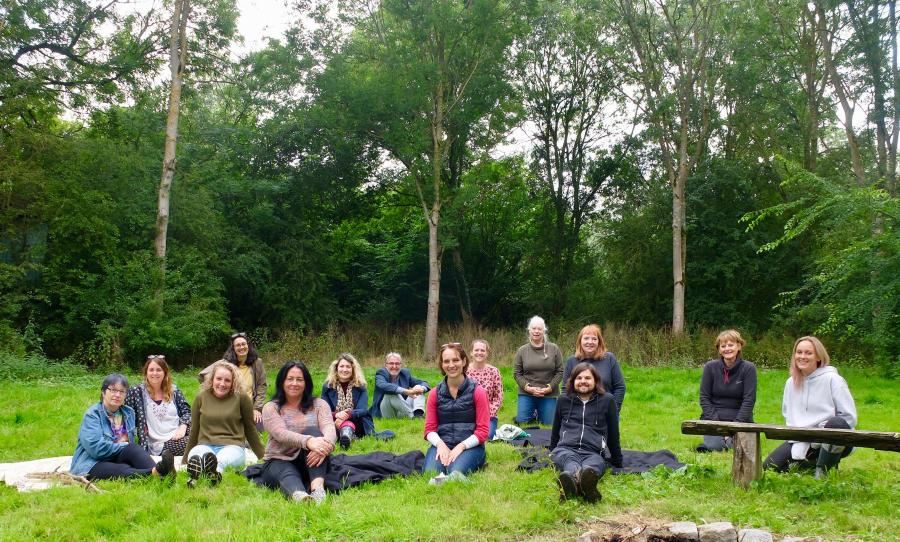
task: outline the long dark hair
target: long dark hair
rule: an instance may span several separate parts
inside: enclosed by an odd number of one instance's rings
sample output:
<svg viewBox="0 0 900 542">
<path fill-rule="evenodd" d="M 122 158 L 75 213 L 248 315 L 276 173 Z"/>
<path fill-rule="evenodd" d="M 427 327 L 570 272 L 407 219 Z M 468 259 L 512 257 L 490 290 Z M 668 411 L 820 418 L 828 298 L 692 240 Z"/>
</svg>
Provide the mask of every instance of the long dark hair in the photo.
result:
<svg viewBox="0 0 900 542">
<path fill-rule="evenodd" d="M 606 393 L 600 376 L 595 368 L 591 363 L 583 362 L 579 363 L 573 368 L 566 385 L 566 393 L 570 396 L 578 395 L 577 394 L 574 383 L 578 375 L 585 371 L 589 371 L 595 380 L 595 392 L 599 395 Z"/>
<path fill-rule="evenodd" d="M 247 341 L 248 347 L 248 354 L 245 362 L 247 366 L 251 366 L 255 363 L 259 356 L 254 347 L 252 342 L 246 333 L 240 332 L 242 333 L 236 333 L 231 336 L 229 345 L 222 358 L 238 367 L 239 363 L 233 345 L 234 341 L 238 338 L 243 338 Z"/>
<path fill-rule="evenodd" d="M 275 390 L 272 396 L 271 401 L 275 403 L 280 414 L 283 406 L 286 402 L 286 396 L 284 390 L 284 384 L 288 371 L 294 368 L 299 368 L 303 375 L 305 386 L 300 402 L 300 409 L 304 414 L 312 408 L 314 398 L 312 391 L 314 386 L 310 372 L 304 363 L 298 360 L 291 360 L 286 362 L 280 369 L 276 377 Z"/>
</svg>

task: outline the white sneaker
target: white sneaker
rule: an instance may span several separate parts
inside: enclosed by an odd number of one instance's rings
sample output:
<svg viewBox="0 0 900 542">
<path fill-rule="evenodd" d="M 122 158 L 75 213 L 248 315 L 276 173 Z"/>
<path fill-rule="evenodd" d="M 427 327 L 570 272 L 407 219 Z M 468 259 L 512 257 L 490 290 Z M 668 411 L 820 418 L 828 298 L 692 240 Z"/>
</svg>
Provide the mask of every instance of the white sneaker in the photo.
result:
<svg viewBox="0 0 900 542">
<path fill-rule="evenodd" d="M 441 473 L 429 480 L 428 484 L 431 485 L 440 485 L 445 482 L 448 478 L 447 474 Z"/>
<path fill-rule="evenodd" d="M 323 488 L 319 488 L 312 491 L 311 496 L 312 500 L 317 504 L 315 505 L 320 505 L 324 503 L 326 499 L 327 495 Z"/>
<path fill-rule="evenodd" d="M 313 496 L 305 491 L 299 490 L 292 493 L 291 497 L 293 501 L 300 503 L 307 502 L 313 500 Z"/>
</svg>

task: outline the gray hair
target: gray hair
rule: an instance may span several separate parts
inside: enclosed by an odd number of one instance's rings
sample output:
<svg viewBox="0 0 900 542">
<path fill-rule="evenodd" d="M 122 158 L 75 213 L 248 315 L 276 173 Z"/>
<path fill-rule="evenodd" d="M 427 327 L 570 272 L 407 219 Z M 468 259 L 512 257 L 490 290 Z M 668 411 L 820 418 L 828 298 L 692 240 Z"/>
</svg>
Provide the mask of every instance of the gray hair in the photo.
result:
<svg viewBox="0 0 900 542">
<path fill-rule="evenodd" d="M 385 365 L 391 358 L 396 358 L 402 363 L 403 359 L 400 353 L 392 351 L 387 354 L 384 359 L 384 360 Z"/>
<path fill-rule="evenodd" d="M 533 327 L 538 326 L 543 327 L 545 336 L 549 330 L 543 318 L 539 316 L 535 315 L 530 318 L 528 322 L 527 329 L 529 330 Z"/>
</svg>

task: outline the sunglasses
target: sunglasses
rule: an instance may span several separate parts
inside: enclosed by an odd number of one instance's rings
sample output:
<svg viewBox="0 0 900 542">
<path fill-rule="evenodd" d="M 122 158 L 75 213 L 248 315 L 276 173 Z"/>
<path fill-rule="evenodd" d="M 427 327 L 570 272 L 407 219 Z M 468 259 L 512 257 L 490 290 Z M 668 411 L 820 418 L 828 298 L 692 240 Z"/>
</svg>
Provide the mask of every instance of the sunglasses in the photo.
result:
<svg viewBox="0 0 900 542">
<path fill-rule="evenodd" d="M 148 355 L 146 359 L 148 360 L 165 359 L 165 355 L 155 354 L 151 355 Z"/>
<path fill-rule="evenodd" d="M 231 339 L 233 340 L 237 338 L 247 338 L 247 334 L 244 332 L 239 332 L 231 335 Z"/>
<path fill-rule="evenodd" d="M 449 347 L 460 347 L 462 343 L 456 342 L 450 342 L 444 344 L 440 346 L 441 351 L 442 350 Z"/>
</svg>

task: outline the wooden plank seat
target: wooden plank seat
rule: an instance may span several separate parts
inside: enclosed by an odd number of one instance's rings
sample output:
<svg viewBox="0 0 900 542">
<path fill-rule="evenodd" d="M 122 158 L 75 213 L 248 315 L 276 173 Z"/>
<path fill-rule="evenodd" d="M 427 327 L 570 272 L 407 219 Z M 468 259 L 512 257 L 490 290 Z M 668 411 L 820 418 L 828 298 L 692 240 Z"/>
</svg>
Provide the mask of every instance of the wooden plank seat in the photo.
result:
<svg viewBox="0 0 900 542">
<path fill-rule="evenodd" d="M 762 474 L 762 462 L 760 456 L 760 433 L 771 439 L 838 444 L 848 446 L 869 448 L 888 451 L 900 452 L 900 433 L 818 428 L 797 428 L 778 425 L 700 420 L 689 420 L 682 422 L 682 434 L 730 436 L 733 438 L 733 452 L 732 477 L 735 484 L 747 488 L 753 480 L 760 479 Z"/>
</svg>

